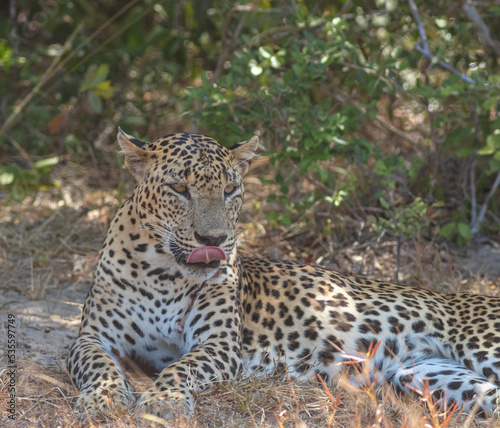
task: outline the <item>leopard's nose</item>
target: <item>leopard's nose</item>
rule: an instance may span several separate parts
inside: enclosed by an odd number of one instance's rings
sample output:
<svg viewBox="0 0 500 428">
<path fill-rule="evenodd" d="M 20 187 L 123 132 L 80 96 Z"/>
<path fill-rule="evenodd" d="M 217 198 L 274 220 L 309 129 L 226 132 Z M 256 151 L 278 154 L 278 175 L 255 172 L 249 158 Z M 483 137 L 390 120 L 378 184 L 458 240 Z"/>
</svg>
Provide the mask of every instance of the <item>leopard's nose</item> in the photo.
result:
<svg viewBox="0 0 500 428">
<path fill-rule="evenodd" d="M 226 234 L 221 233 L 207 234 L 203 234 L 203 235 L 196 232 L 194 234 L 197 241 L 203 245 L 206 246 L 219 246 L 227 239 L 228 235 Z"/>
</svg>

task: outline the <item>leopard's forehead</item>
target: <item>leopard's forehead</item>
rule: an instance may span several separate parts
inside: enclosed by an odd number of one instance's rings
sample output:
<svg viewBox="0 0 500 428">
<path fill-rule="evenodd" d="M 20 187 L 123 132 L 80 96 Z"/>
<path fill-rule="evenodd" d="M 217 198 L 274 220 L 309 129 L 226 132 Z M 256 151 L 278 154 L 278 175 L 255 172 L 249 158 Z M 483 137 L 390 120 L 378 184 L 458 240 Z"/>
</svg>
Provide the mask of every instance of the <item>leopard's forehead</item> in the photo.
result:
<svg viewBox="0 0 500 428">
<path fill-rule="evenodd" d="M 160 152 L 158 165 L 162 170 L 162 174 L 177 176 L 184 176 L 188 181 L 197 180 L 201 178 L 205 181 L 223 180 L 224 182 L 228 179 L 237 179 L 237 175 L 232 164 L 232 155 L 231 151 L 212 138 L 198 134 L 182 133 L 177 133 L 162 137 L 151 143 L 146 143 L 142 148 L 149 151 L 156 151 Z"/>
<path fill-rule="evenodd" d="M 151 143 L 146 143 L 143 147 L 145 150 L 152 151 L 160 150 L 171 158 L 188 158 L 202 161 L 204 163 L 222 161 L 230 158 L 230 151 L 212 138 L 198 134 L 180 133 L 175 133 L 162 137 Z"/>
</svg>

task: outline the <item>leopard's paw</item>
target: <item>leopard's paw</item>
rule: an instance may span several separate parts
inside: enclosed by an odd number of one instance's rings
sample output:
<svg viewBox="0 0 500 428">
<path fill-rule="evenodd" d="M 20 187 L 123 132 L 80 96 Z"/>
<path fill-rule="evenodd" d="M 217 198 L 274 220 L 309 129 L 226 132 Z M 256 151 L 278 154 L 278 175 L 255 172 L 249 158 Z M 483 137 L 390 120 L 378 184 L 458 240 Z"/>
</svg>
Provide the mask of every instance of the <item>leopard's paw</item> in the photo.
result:
<svg viewBox="0 0 500 428">
<path fill-rule="evenodd" d="M 75 406 L 75 411 L 81 414 L 84 418 L 88 415 L 92 419 L 100 419 L 106 417 L 116 417 L 125 413 L 135 401 L 135 399 L 130 388 L 126 382 L 117 382 L 104 385 L 91 385 L 81 390 L 79 398 Z"/>
<path fill-rule="evenodd" d="M 190 417 L 193 412 L 193 406 L 188 399 L 182 398 L 175 398 L 167 392 L 162 392 L 155 388 L 151 388 L 143 393 L 137 404 L 137 408 L 140 412 L 154 415 L 167 420 Z"/>
</svg>

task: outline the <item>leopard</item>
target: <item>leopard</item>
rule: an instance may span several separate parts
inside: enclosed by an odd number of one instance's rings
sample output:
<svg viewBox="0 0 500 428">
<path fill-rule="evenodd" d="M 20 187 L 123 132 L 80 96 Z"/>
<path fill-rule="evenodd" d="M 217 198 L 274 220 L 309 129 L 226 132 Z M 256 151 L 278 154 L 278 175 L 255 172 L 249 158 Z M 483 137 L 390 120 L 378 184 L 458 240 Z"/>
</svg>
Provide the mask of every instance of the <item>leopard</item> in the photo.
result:
<svg viewBox="0 0 500 428">
<path fill-rule="evenodd" d="M 237 222 L 243 202 L 244 187 L 243 178 L 261 149 L 258 135 L 242 143 L 224 146 L 210 137 L 187 133 L 170 134 L 153 142 L 144 142 L 119 130 L 117 138 L 128 170 L 136 181 L 134 190 L 112 219 L 94 271 L 92 283 L 83 308 L 79 332 L 67 358 L 68 373 L 80 393 L 77 402 L 93 419 L 134 410 L 167 418 L 193 414 L 200 393 L 221 382 L 244 376 L 287 372 L 287 376 L 333 383 L 345 375 L 355 384 L 392 385 L 397 394 L 424 394 L 425 389 L 440 403 L 453 403 L 466 412 L 477 411 L 486 416 L 498 414 L 500 398 L 500 297 L 467 293 L 446 294 L 431 290 L 347 275 L 324 267 L 293 261 L 243 257 L 238 249 Z M 137 392 L 125 366 L 128 359 L 152 368 L 151 383 L 147 389 Z M 368 365 L 368 376 L 359 364 Z"/>
</svg>

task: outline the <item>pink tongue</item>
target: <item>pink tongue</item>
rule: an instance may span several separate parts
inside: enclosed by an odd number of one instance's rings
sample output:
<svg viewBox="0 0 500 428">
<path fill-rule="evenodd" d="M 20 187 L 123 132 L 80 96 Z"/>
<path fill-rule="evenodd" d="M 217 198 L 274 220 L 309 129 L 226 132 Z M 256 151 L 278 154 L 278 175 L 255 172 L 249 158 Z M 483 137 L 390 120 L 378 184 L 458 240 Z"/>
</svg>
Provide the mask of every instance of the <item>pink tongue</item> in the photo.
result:
<svg viewBox="0 0 500 428">
<path fill-rule="evenodd" d="M 187 259 L 187 263 L 209 263 L 216 260 L 226 260 L 226 255 L 222 249 L 218 247 L 214 246 L 204 246 L 194 249 L 190 254 Z"/>
</svg>

